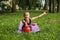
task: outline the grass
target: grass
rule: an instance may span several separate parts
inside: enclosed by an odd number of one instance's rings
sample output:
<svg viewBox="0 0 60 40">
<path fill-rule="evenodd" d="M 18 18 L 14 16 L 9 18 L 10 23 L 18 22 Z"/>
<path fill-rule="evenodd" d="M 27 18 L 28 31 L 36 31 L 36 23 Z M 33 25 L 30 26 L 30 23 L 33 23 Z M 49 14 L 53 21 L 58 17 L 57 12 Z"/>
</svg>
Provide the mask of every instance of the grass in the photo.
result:
<svg viewBox="0 0 60 40">
<path fill-rule="evenodd" d="M 6 13 L 0 14 L 0 40 L 60 40 L 60 22 L 53 22 L 48 20 L 60 20 L 60 13 L 49 13 L 46 15 L 33 21 L 34 22 L 35 22 L 40 26 L 38 27 L 42 30 L 40 32 L 36 33 L 17 33 L 18 28 L 19 24 L 19 23 L 23 18 L 23 13 L 26 11 L 19 11 L 15 13 Z M 38 16 L 36 15 L 42 14 L 40 12 L 42 11 L 30 11 L 31 17 Z"/>
</svg>

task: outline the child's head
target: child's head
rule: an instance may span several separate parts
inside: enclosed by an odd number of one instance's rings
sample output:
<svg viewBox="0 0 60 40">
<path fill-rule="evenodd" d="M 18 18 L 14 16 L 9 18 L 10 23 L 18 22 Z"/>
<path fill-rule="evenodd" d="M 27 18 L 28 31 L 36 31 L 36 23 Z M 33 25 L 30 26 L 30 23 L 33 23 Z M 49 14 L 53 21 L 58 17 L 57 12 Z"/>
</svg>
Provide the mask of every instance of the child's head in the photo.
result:
<svg viewBox="0 0 60 40">
<path fill-rule="evenodd" d="M 30 18 L 30 16 L 29 12 L 25 12 L 24 14 L 24 18 Z"/>
</svg>

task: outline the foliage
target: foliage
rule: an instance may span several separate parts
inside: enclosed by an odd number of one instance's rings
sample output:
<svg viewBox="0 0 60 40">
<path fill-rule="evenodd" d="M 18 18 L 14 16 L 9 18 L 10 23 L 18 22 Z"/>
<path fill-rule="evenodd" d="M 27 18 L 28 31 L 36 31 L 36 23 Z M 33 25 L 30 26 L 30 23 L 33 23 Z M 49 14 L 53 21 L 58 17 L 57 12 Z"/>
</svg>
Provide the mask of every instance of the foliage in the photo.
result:
<svg viewBox="0 0 60 40">
<path fill-rule="evenodd" d="M 39 8 L 41 6 L 41 2 L 40 4 L 39 0 L 18 0 L 18 3 L 21 8 L 24 9 L 28 8 L 29 11 L 30 9 L 31 11 L 32 7 L 34 8 L 37 7 L 37 4 Z"/>
<path fill-rule="evenodd" d="M 5 2 L 7 1 L 2 1 L 1 3 L 0 1 L 0 6 L 2 10 L 0 10 L 0 11 L 5 12 L 11 12 L 11 6 L 7 3 Z"/>
</svg>

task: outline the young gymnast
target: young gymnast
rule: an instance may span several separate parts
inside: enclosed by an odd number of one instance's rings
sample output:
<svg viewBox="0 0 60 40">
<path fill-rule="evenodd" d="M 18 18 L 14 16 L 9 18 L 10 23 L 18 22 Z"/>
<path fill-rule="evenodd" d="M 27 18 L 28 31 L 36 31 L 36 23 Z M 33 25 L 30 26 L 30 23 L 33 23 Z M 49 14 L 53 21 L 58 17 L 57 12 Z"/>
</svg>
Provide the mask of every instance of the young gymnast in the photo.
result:
<svg viewBox="0 0 60 40">
<path fill-rule="evenodd" d="M 32 31 L 32 27 L 30 26 L 32 21 L 46 14 L 46 12 L 45 10 L 42 14 L 35 17 L 30 18 L 30 13 L 29 12 L 25 12 L 24 15 L 24 19 L 22 20 L 23 26 L 22 27 L 22 31 L 24 31 L 24 27 L 29 26 L 30 27 L 30 31 Z M 34 28 L 34 30 L 35 30 L 35 29 Z"/>
</svg>

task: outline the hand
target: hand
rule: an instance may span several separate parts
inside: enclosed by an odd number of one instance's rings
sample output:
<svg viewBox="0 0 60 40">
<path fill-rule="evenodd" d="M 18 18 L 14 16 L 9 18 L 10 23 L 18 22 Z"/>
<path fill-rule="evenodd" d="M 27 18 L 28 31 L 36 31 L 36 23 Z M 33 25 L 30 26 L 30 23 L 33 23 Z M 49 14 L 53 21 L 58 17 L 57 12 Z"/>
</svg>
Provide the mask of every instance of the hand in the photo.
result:
<svg viewBox="0 0 60 40">
<path fill-rule="evenodd" d="M 27 21 L 26 23 L 24 19 L 23 22 L 25 25 L 26 26 L 28 26 Z"/>
<path fill-rule="evenodd" d="M 39 15 L 40 18 L 42 16 L 48 13 L 44 12 L 42 13 L 44 14 Z"/>
<path fill-rule="evenodd" d="M 45 11 L 43 14 L 47 14 Z"/>
</svg>

